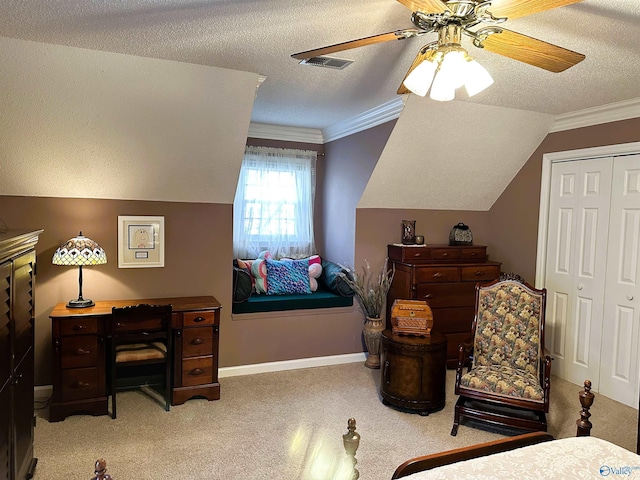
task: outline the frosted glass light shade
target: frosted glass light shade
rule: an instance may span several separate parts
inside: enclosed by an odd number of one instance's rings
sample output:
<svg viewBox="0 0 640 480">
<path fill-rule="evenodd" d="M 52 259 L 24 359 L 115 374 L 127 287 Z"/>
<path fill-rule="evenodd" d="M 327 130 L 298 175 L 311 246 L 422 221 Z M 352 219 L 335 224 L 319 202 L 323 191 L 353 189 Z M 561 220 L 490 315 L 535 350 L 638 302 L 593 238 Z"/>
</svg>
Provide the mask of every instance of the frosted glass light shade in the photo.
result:
<svg viewBox="0 0 640 480">
<path fill-rule="evenodd" d="M 415 94 L 421 96 L 425 96 L 431 86 L 435 72 L 437 68 L 437 63 L 429 60 L 425 60 L 417 66 L 406 78 L 403 83 L 405 87 Z"/>
<path fill-rule="evenodd" d="M 493 79 L 487 70 L 474 60 L 467 62 L 467 78 L 465 83 L 465 87 L 469 97 L 476 95 L 494 83 Z"/>
</svg>

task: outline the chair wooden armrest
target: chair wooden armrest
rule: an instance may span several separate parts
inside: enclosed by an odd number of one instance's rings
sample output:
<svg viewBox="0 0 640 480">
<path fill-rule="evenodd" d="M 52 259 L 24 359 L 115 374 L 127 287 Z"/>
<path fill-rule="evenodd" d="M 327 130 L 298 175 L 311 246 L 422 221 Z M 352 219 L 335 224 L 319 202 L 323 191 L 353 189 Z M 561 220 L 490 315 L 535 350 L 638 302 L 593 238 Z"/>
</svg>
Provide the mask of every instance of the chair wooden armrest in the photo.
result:
<svg viewBox="0 0 640 480">
<path fill-rule="evenodd" d="M 470 339 L 468 342 L 464 342 L 459 344 L 458 349 L 458 363 L 456 369 L 456 378 L 455 385 L 456 389 L 455 393 L 458 394 L 457 388 L 460 382 L 465 364 L 467 365 L 467 370 L 471 369 L 473 349 L 473 344 Z"/>
<path fill-rule="evenodd" d="M 545 432 L 534 432 L 471 446 L 448 451 L 414 458 L 405 462 L 398 467 L 392 476 L 392 480 L 408 476 L 414 473 L 431 469 L 445 465 L 457 462 L 485 456 L 547 441 L 554 440 L 553 436 Z"/>
</svg>

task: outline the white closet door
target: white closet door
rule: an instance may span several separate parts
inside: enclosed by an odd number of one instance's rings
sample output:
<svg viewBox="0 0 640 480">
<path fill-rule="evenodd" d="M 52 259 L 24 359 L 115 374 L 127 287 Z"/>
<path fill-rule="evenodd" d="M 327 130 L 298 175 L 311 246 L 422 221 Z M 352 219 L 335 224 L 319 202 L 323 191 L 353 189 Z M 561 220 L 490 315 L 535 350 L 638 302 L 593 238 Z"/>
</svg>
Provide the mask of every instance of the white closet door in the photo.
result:
<svg viewBox="0 0 640 480">
<path fill-rule="evenodd" d="M 640 340 L 640 194 L 640 154 L 623 157 L 616 157 L 614 161 L 612 187 L 612 196 L 610 214 L 610 237 L 607 261 L 604 319 L 602 338 L 601 373 L 599 391 L 603 395 L 637 408 L 639 368 L 638 344 Z"/>
<path fill-rule="evenodd" d="M 552 165 L 545 285 L 547 289 L 546 346 L 554 358 L 552 373 L 579 385 L 589 378 L 597 392 L 598 387 L 604 302 L 604 291 L 612 166 L 612 157 L 579 161 L 556 163 Z"/>
</svg>

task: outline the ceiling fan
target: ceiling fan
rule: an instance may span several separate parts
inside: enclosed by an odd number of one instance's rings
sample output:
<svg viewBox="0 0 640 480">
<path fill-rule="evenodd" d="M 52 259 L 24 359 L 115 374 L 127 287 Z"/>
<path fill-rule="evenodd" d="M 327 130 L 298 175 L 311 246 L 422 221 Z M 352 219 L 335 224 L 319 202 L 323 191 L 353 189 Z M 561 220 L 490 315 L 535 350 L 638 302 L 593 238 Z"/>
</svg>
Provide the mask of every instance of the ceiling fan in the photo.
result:
<svg viewBox="0 0 640 480">
<path fill-rule="evenodd" d="M 418 53 L 398 89 L 397 94 L 414 93 L 424 96 L 431 88 L 431 97 L 437 100 L 451 100 L 455 95 L 455 89 L 465 85 L 470 97 L 489 86 L 493 81 L 487 71 L 471 58 L 461 44 L 462 35 L 470 37 L 474 46 L 556 73 L 562 72 L 583 60 L 585 55 L 503 28 L 502 24 L 508 20 L 575 3 L 580 0 L 397 0 L 412 11 L 411 20 L 416 28 L 404 29 L 349 41 L 293 54 L 293 58 L 303 60 L 363 46 L 395 40 L 403 40 L 434 32 L 438 34 L 438 39 L 424 46 Z"/>
</svg>

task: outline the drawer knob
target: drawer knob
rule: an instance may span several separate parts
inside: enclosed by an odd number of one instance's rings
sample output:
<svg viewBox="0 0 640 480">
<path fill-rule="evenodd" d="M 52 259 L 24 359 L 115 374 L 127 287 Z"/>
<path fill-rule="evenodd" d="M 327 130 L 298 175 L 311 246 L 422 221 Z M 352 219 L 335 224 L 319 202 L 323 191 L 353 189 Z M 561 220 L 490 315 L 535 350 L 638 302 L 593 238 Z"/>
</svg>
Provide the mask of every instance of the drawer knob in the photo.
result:
<svg viewBox="0 0 640 480">
<path fill-rule="evenodd" d="M 418 251 L 418 253 L 414 253 L 414 257 L 419 257 L 421 255 Z"/>
<path fill-rule="evenodd" d="M 79 348 L 76 349 L 76 354 L 79 355 L 86 355 L 91 353 L 91 351 L 87 350 L 84 349 L 79 347 Z"/>
<path fill-rule="evenodd" d="M 426 294 L 422 297 L 425 299 L 429 299 L 433 297 L 433 295 L 429 293 L 427 294 Z"/>
<path fill-rule="evenodd" d="M 202 375 L 204 374 L 204 370 L 200 368 L 195 368 L 191 370 L 189 374 L 195 376 Z"/>
<path fill-rule="evenodd" d="M 88 327 L 85 325 L 79 324 L 75 324 L 77 325 L 74 325 L 73 330 L 78 331 L 80 331 L 85 329 Z"/>
<path fill-rule="evenodd" d="M 86 382 L 80 381 L 76 381 L 73 386 L 77 388 L 84 388 L 89 387 L 90 384 Z"/>
<path fill-rule="evenodd" d="M 476 276 L 480 276 L 484 273 L 481 271 L 476 271 L 475 274 Z"/>
<path fill-rule="evenodd" d="M 204 343 L 204 341 L 203 339 L 198 337 L 198 338 L 193 339 L 190 343 L 193 345 L 200 345 Z"/>
<path fill-rule="evenodd" d="M 450 253 L 446 252 L 441 255 L 444 257 L 446 257 L 450 255 L 448 254 Z"/>
<path fill-rule="evenodd" d="M 443 276 L 444 275 L 440 272 L 437 272 L 433 274 L 434 279 L 435 278 L 439 278 Z"/>
<path fill-rule="evenodd" d="M 193 321 L 197 323 L 205 321 L 205 318 L 201 316 L 195 317 Z"/>
</svg>

